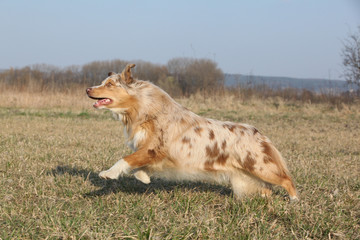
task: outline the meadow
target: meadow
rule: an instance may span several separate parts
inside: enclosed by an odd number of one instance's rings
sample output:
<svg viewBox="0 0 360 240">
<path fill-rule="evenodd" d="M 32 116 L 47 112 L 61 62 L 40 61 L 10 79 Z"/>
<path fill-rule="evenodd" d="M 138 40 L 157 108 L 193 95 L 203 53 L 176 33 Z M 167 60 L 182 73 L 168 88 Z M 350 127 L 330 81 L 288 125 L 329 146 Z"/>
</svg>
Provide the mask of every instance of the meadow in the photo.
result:
<svg viewBox="0 0 360 240">
<path fill-rule="evenodd" d="M 106 169 L 123 156 L 131 152 L 125 143 L 120 122 L 115 121 L 108 111 L 97 111 L 92 108 L 92 100 L 87 98 L 84 90 L 70 93 L 54 93 L 0 92 L 0 239 L 360 239 L 360 103 L 338 106 L 287 101 L 276 98 L 263 100 L 255 99 L 238 99 L 229 95 L 206 98 L 199 96 L 177 99 L 185 106 L 198 114 L 211 118 L 247 123 L 253 125 L 270 138 L 283 155 L 295 180 L 301 199 L 298 203 L 290 203 L 284 190 L 276 187 L 270 199 L 257 196 L 237 200 L 228 187 L 198 182 L 169 182 L 153 178 L 151 184 L 145 185 L 130 176 L 125 176 L 117 180 L 104 180 L 97 177 L 100 171 Z"/>
</svg>

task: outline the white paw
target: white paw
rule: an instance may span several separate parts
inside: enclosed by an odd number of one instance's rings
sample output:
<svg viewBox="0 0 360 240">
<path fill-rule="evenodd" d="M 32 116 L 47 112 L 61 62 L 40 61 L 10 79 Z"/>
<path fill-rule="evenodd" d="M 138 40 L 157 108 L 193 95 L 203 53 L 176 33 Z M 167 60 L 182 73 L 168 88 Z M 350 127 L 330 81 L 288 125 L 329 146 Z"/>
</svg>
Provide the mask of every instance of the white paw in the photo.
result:
<svg viewBox="0 0 360 240">
<path fill-rule="evenodd" d="M 99 173 L 99 177 L 105 179 L 118 179 L 118 178 L 120 174 L 117 172 L 109 170 L 105 170 L 107 171 L 103 171 Z"/>
<path fill-rule="evenodd" d="M 299 201 L 299 198 L 296 196 L 290 196 L 290 201 L 291 203 L 295 203 Z"/>
<path fill-rule="evenodd" d="M 125 174 L 129 172 L 130 167 L 128 163 L 122 159 L 117 162 L 109 169 L 105 171 L 100 172 L 99 177 L 106 179 L 118 179 L 121 174 L 125 173 Z"/>
<path fill-rule="evenodd" d="M 134 175 L 136 179 L 144 183 L 145 184 L 149 184 L 151 182 L 150 179 L 150 178 L 147 173 L 141 170 L 140 170 L 136 172 L 135 171 Z"/>
</svg>

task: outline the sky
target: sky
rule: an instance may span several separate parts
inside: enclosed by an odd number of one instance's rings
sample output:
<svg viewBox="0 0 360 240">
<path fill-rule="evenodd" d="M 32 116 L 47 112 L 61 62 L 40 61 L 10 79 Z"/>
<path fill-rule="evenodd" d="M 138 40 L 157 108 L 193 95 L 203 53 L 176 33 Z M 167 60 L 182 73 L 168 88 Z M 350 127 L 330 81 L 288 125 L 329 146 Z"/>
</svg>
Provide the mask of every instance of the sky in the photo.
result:
<svg viewBox="0 0 360 240">
<path fill-rule="evenodd" d="M 341 52 L 344 40 L 349 34 L 357 32 L 357 28 L 360 24 L 360 0 L 258 0 L 254 1 L 234 0 L 183 0 L 179 1 L 163 0 L 95 0 L 0 0 L 0 69 L 19 68 L 35 64 L 47 64 L 63 67 L 74 65 L 81 65 L 94 61 L 119 59 L 128 61 L 141 60 L 159 64 L 165 64 L 174 57 L 207 58 L 214 60 L 225 73 L 308 78 L 342 79 L 342 61 Z"/>
</svg>

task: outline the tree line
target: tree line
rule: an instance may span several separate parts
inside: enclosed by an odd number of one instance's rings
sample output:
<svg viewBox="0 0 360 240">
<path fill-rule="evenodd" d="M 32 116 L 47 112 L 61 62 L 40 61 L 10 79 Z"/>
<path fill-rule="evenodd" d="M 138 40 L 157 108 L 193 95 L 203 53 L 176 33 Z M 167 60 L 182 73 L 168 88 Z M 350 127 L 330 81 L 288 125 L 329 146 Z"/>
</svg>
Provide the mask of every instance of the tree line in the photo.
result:
<svg viewBox="0 0 360 240">
<path fill-rule="evenodd" d="M 3 87 L 8 87 L 23 91 L 28 90 L 36 90 L 40 91 L 49 90 L 54 90 L 58 91 L 65 90 L 70 90 L 74 87 L 79 86 L 83 87 L 97 85 L 107 77 L 108 71 L 119 72 L 130 62 L 118 59 L 107 61 L 96 61 L 80 66 L 73 65 L 68 67 L 62 68 L 45 64 L 38 64 L 20 68 L 10 68 L 0 73 L 0 82 Z M 217 65 L 217 63 L 209 59 L 177 58 L 173 58 L 163 65 L 144 61 L 135 61 L 136 67 L 133 72 L 135 77 L 142 80 L 148 80 L 154 83 L 173 95 L 189 95 L 199 91 L 207 92 L 224 87 L 224 73 Z"/>
</svg>

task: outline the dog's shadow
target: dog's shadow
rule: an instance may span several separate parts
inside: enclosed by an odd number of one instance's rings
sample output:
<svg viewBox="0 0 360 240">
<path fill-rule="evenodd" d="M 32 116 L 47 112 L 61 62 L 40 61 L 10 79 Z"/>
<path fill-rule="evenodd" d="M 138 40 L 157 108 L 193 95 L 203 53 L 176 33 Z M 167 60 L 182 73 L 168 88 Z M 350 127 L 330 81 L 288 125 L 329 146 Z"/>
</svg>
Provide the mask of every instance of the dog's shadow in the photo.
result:
<svg viewBox="0 0 360 240">
<path fill-rule="evenodd" d="M 56 176 L 61 175 L 68 174 L 72 176 L 78 176 L 82 177 L 85 181 L 89 181 L 93 185 L 100 188 L 100 189 L 84 194 L 84 197 L 91 197 L 107 195 L 112 193 L 123 192 L 137 194 L 146 194 L 157 193 L 160 191 L 171 192 L 177 189 L 181 188 L 199 192 L 206 192 L 211 191 L 219 194 L 220 195 L 231 195 L 231 190 L 223 186 L 199 182 L 180 182 L 167 181 L 160 179 L 152 178 L 151 183 L 147 185 L 137 180 L 131 176 L 123 176 L 116 180 L 106 180 L 99 177 L 98 173 L 85 169 L 81 169 L 64 165 L 66 166 L 58 166 L 50 171 L 49 174 Z"/>
</svg>

